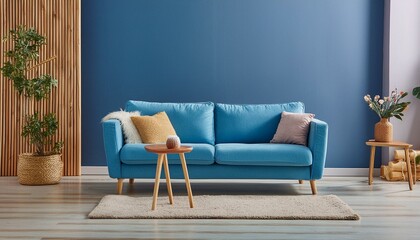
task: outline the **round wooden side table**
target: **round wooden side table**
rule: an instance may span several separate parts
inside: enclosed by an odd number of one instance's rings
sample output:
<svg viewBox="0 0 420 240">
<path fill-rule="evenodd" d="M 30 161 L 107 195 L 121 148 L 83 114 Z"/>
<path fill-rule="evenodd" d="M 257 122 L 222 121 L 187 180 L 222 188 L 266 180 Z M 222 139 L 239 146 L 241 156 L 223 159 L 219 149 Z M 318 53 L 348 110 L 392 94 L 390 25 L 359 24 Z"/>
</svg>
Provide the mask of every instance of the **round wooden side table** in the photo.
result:
<svg viewBox="0 0 420 240">
<path fill-rule="evenodd" d="M 181 145 L 179 148 L 169 149 L 166 146 L 166 144 L 155 144 L 151 145 L 146 145 L 145 148 L 146 151 L 158 154 L 154 189 L 152 206 L 152 210 L 156 209 L 157 200 L 159 188 L 159 184 L 162 166 L 164 166 L 165 176 L 166 180 L 169 199 L 170 204 L 173 204 L 173 196 L 169 170 L 167 154 L 177 154 L 179 155 L 184 176 L 189 200 L 190 208 L 194 207 L 193 201 L 193 197 L 189 178 L 187 166 L 184 154 L 192 151 L 194 149 L 190 146 L 185 146 Z"/>
</svg>

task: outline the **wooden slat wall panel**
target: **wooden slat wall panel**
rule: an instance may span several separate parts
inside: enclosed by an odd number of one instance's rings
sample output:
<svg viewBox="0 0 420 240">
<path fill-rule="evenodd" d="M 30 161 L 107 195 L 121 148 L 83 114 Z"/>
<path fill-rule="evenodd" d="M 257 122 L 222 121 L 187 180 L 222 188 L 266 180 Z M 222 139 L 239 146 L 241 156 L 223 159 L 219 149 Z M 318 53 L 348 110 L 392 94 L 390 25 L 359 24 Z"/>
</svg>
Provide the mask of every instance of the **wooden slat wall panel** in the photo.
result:
<svg viewBox="0 0 420 240">
<path fill-rule="evenodd" d="M 17 158 L 20 153 L 34 151 L 28 140 L 20 136 L 24 119 L 24 112 L 31 114 L 35 111 L 44 112 L 55 112 L 60 125 L 56 139 L 64 141 L 64 147 L 62 153 L 62 158 L 64 162 L 64 175 L 73 176 L 81 174 L 81 78 L 80 23 L 80 0 L 2 0 L 0 4 L 0 14 L 1 26 L 0 33 L 1 37 L 7 35 L 8 31 L 15 28 L 19 25 L 24 25 L 37 28 L 38 32 L 47 37 L 47 46 L 41 47 L 40 60 L 44 60 L 56 56 L 55 60 L 41 66 L 30 73 L 29 77 L 44 73 L 48 73 L 58 79 L 58 87 L 52 91 L 49 101 L 38 102 L 25 100 L 15 92 L 11 81 L 0 76 L 0 176 L 13 176 L 17 174 Z M 5 60 L 4 51 L 10 48 L 12 42 L 8 41 L 0 45 L 1 55 L 0 64 L 2 67 Z"/>
</svg>

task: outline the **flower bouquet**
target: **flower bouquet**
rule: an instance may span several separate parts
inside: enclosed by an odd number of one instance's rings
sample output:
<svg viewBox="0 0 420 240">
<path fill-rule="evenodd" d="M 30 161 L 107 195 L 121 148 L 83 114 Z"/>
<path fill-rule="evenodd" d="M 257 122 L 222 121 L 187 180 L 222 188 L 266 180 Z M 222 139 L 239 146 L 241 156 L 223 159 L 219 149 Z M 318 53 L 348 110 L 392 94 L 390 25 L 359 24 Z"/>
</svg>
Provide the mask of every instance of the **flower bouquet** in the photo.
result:
<svg viewBox="0 0 420 240">
<path fill-rule="evenodd" d="M 408 95 L 408 93 L 402 91 L 398 93 L 396 88 L 395 90 L 391 92 L 391 95 L 382 99 L 377 95 L 372 99 L 370 95 L 365 95 L 364 99 L 369 106 L 379 117 L 382 120 L 375 125 L 375 141 L 386 142 L 392 141 L 393 137 L 393 129 L 392 125 L 389 121 L 389 118 L 394 117 L 401 120 L 404 115 L 403 112 L 408 106 L 411 102 L 401 102 L 401 99 Z"/>
<path fill-rule="evenodd" d="M 403 112 L 411 102 L 400 102 L 401 99 L 408 95 L 408 93 L 402 91 L 398 94 L 396 88 L 391 94 L 391 96 L 380 99 L 380 95 L 376 95 L 373 99 L 368 95 L 364 96 L 364 100 L 367 102 L 369 106 L 381 119 L 384 118 L 388 119 L 392 117 L 396 117 L 397 119 L 401 120 L 404 115 Z"/>
</svg>

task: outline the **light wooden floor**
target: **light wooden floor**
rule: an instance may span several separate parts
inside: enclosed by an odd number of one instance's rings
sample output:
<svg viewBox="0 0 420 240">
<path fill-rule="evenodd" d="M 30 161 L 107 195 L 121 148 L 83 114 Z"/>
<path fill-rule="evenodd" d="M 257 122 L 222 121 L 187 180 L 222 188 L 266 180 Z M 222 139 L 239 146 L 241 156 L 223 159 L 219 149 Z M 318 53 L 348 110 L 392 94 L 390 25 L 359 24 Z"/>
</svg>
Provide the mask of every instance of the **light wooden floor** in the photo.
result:
<svg viewBox="0 0 420 240">
<path fill-rule="evenodd" d="M 318 182 L 319 194 L 336 194 L 362 216 L 360 221 L 295 221 L 273 220 L 87 220 L 87 215 L 104 195 L 116 193 L 116 181 L 105 176 L 84 176 L 82 177 L 65 177 L 59 185 L 45 186 L 20 186 L 15 177 L 0 177 L 0 239 L 153 239 L 371 239 L 420 239 L 420 184 L 416 185 L 413 192 L 408 191 L 408 183 L 389 183 L 376 178 L 373 186 L 367 186 L 367 178 L 326 178 Z M 311 194 L 309 182 L 300 185 L 295 181 L 202 181 L 192 180 L 192 186 L 194 195 L 209 194 L 249 194 L 268 195 Z M 125 182 L 123 192 L 132 196 L 145 195 L 152 195 L 153 187 L 152 180 L 136 181 L 131 188 Z M 184 182 L 176 181 L 173 185 L 174 197 L 186 194 Z M 161 196 L 165 195 L 165 187 L 162 181 Z"/>
</svg>

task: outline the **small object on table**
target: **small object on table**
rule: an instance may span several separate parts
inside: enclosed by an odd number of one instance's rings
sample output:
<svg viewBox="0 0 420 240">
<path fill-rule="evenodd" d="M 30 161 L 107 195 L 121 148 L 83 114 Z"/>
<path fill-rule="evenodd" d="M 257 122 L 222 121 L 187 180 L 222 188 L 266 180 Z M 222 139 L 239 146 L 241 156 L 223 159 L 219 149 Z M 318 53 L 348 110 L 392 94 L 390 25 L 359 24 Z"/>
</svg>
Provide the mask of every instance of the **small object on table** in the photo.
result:
<svg viewBox="0 0 420 240">
<path fill-rule="evenodd" d="M 164 166 L 165 174 L 169 199 L 170 204 L 173 204 L 173 197 L 168 162 L 167 154 L 179 154 L 181 164 L 183 171 L 187 189 L 189 201 L 190 208 L 194 207 L 193 201 L 193 197 L 189 178 L 188 171 L 184 154 L 192 151 L 194 147 L 188 146 L 181 146 L 177 148 L 172 149 L 168 149 L 165 144 L 156 144 L 152 145 L 146 145 L 145 148 L 146 151 L 158 154 L 158 158 L 157 163 L 155 179 L 154 191 L 153 195 L 152 210 L 156 209 L 157 200 L 159 188 L 159 184 L 162 166 Z"/>
<path fill-rule="evenodd" d="M 167 138 L 166 145 L 168 149 L 170 149 L 179 148 L 181 145 L 180 138 L 176 135 L 169 135 Z"/>
<path fill-rule="evenodd" d="M 373 181 L 373 173 L 375 154 L 376 147 L 390 147 L 403 148 L 405 153 L 405 158 L 407 166 L 408 177 L 409 189 L 412 190 L 413 180 L 412 172 L 409 154 L 409 150 L 412 146 L 413 145 L 403 142 L 394 141 L 390 142 L 379 142 L 372 140 L 366 141 L 366 145 L 371 146 L 371 153 L 370 158 L 369 173 L 368 184 L 371 185 Z M 414 172 L 416 172 L 415 163 L 414 165 Z M 415 178 L 414 181 L 414 185 L 416 181 L 416 179 Z"/>
</svg>

